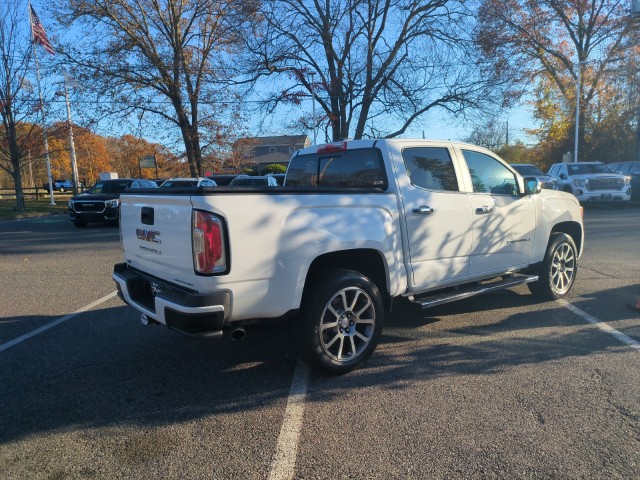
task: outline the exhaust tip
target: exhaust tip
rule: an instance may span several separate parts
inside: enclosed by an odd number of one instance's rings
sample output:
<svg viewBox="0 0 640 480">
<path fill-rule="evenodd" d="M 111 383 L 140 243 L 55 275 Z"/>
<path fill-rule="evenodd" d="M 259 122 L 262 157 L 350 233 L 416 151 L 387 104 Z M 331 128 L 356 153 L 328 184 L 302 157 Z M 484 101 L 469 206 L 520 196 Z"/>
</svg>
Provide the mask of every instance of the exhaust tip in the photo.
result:
<svg viewBox="0 0 640 480">
<path fill-rule="evenodd" d="M 236 341 L 241 341 L 245 339 L 246 335 L 246 331 L 243 327 L 240 327 L 233 329 L 230 334 L 230 336 L 231 340 Z"/>
</svg>

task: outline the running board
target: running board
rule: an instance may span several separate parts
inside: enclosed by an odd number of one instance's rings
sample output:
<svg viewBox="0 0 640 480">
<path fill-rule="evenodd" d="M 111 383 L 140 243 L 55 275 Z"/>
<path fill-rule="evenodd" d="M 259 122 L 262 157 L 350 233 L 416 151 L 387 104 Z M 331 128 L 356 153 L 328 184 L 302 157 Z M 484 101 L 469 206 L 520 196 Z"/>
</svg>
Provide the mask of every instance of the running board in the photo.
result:
<svg viewBox="0 0 640 480">
<path fill-rule="evenodd" d="M 518 285 L 534 282 L 540 278 L 536 275 L 528 276 L 516 276 L 494 282 L 473 287 L 464 288 L 449 292 L 427 296 L 420 298 L 410 298 L 411 302 L 421 305 L 422 309 L 425 309 L 463 299 L 512 287 Z"/>
</svg>

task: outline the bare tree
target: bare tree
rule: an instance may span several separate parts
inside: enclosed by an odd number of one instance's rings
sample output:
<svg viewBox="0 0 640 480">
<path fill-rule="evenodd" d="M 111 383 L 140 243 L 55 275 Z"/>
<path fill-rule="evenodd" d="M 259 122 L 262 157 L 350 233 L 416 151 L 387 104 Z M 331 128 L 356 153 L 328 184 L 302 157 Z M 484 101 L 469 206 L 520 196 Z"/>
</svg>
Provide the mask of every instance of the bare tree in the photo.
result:
<svg viewBox="0 0 640 480">
<path fill-rule="evenodd" d="M 220 117 L 226 106 L 234 100 L 223 88 L 227 81 L 224 60 L 227 54 L 234 51 L 238 42 L 238 29 L 254 15 L 254 2 L 238 0 L 59 0 L 60 19 L 65 24 L 75 24 L 83 27 L 88 34 L 80 40 L 66 46 L 63 51 L 68 62 L 73 65 L 80 82 L 97 93 L 99 98 L 109 98 L 113 101 L 112 108 L 122 115 L 138 112 L 140 116 L 149 113 L 155 114 L 178 126 L 181 132 L 191 175 L 202 175 L 202 123 L 215 124 L 211 117 Z"/>
<path fill-rule="evenodd" d="M 274 92 L 268 100 L 271 107 L 287 101 L 299 102 L 303 96 L 313 96 L 329 123 L 333 141 L 346 137 L 381 136 L 393 137 L 402 134 L 420 116 L 437 107 L 457 114 L 469 106 L 479 106 L 489 86 L 494 86 L 492 77 L 484 76 L 465 35 L 470 28 L 470 15 L 463 0 L 273 0 L 264 3 L 262 9 L 263 21 L 258 32 L 254 32 L 248 43 L 252 56 L 254 77 L 280 75 L 288 83 L 282 91 Z"/>
</svg>

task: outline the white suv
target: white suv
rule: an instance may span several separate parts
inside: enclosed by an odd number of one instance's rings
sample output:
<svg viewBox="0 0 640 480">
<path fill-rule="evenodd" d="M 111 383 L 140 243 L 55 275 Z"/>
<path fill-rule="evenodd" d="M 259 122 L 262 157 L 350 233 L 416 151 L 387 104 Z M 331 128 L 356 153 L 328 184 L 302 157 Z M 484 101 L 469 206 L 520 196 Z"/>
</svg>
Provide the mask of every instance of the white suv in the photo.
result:
<svg viewBox="0 0 640 480">
<path fill-rule="evenodd" d="M 630 200 L 631 190 L 629 177 L 611 171 L 606 165 L 600 162 L 579 162 L 577 163 L 560 163 L 552 165 L 548 174 L 558 178 L 559 189 L 573 194 L 581 203 L 594 202 L 625 202 Z"/>
</svg>

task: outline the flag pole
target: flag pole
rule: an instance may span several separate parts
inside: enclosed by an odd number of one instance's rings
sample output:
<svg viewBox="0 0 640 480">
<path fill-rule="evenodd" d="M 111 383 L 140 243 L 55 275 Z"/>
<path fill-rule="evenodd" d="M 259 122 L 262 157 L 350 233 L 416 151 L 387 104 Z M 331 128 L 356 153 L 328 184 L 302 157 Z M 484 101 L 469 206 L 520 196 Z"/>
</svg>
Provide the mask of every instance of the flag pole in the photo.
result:
<svg viewBox="0 0 640 480">
<path fill-rule="evenodd" d="M 39 66 L 39 62 L 37 54 L 37 46 L 34 38 L 32 13 L 30 2 L 28 2 L 29 13 L 31 32 L 33 50 L 36 68 L 36 75 L 39 97 L 39 104 L 41 112 L 41 119 L 43 131 L 47 176 L 49 185 L 50 205 L 54 206 L 55 204 L 53 190 L 53 185 L 49 151 L 44 107 Z"/>
</svg>

